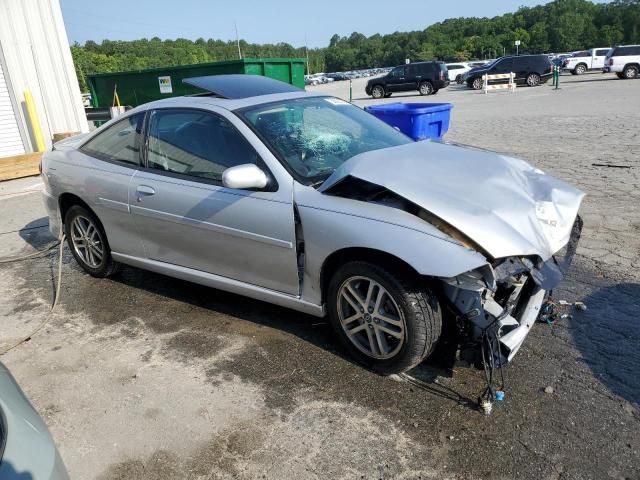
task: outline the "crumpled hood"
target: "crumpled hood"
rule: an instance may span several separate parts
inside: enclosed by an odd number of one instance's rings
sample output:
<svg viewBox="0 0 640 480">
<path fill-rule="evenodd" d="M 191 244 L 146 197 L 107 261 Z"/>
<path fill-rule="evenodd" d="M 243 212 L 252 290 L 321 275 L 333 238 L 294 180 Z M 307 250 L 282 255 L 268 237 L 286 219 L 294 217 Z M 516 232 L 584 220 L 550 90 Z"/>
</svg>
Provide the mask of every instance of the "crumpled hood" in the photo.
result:
<svg viewBox="0 0 640 480">
<path fill-rule="evenodd" d="M 362 153 L 353 157 L 339 167 L 318 189 L 323 193 L 347 177 L 354 177 L 381 186 L 410 201 L 453 226 L 476 243 L 494 258 L 518 255 L 538 255 L 545 261 L 567 244 L 584 193 L 562 181 L 545 174 L 524 161 L 495 153 L 426 141 Z"/>
</svg>

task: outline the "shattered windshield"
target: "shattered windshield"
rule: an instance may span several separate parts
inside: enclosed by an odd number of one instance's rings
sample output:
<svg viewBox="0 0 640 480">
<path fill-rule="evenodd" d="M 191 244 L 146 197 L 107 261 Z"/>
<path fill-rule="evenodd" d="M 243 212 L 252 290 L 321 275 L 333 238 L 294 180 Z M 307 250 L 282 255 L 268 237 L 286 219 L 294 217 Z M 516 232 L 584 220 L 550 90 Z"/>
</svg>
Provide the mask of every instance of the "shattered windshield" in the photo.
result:
<svg viewBox="0 0 640 480">
<path fill-rule="evenodd" d="M 263 105 L 243 110 L 241 114 L 255 129 L 272 149 L 300 178 L 305 184 L 314 184 L 328 177 L 334 170 L 351 157 L 364 152 L 411 143 L 411 139 L 363 110 L 337 98 L 325 97 L 308 97 Z"/>
</svg>

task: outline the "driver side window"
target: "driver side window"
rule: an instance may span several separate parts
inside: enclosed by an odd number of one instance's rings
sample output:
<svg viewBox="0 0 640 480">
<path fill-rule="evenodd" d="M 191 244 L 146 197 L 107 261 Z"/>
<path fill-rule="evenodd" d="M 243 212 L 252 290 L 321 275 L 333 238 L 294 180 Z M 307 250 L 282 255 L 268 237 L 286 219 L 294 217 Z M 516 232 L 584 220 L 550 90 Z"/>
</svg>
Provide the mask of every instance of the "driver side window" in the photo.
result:
<svg viewBox="0 0 640 480">
<path fill-rule="evenodd" d="M 391 75 L 392 77 L 397 79 L 398 78 L 404 77 L 405 69 L 405 67 L 398 67 L 391 71 Z"/>
<path fill-rule="evenodd" d="M 250 163 L 257 164 L 257 154 L 253 148 L 237 129 L 226 119 L 218 115 L 205 111 L 181 109 L 154 110 L 149 123 L 147 151 L 148 168 L 157 170 L 210 180 L 216 183 L 221 182 L 223 171 L 230 167 Z"/>
</svg>

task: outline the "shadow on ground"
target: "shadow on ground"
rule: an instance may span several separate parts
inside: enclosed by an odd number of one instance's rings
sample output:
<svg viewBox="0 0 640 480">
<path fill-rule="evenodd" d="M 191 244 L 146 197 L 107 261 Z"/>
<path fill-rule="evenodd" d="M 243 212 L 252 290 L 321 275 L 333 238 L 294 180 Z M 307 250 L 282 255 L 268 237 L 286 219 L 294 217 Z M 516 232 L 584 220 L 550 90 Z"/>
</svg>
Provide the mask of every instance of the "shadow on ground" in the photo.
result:
<svg viewBox="0 0 640 480">
<path fill-rule="evenodd" d="M 596 288 L 583 299 L 589 309 L 576 316 L 572 323 L 574 328 L 573 339 L 582 356 L 583 360 L 597 378 L 612 392 L 633 404 L 640 405 L 640 317 L 639 313 L 640 301 L 640 284 L 632 283 L 620 283 Z"/>
<path fill-rule="evenodd" d="M 28 223 L 18 231 L 18 235 L 29 245 L 35 249 L 37 249 L 56 239 L 51 234 L 49 230 L 49 221 L 48 217 L 41 217 Z"/>
</svg>

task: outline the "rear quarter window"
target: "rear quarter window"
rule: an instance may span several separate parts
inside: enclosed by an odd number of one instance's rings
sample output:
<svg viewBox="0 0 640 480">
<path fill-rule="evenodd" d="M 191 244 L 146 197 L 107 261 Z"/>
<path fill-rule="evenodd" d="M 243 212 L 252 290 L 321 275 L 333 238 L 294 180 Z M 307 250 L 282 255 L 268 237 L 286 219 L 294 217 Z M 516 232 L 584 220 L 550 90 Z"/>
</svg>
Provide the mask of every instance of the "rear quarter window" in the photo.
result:
<svg viewBox="0 0 640 480">
<path fill-rule="evenodd" d="M 597 57 L 598 56 L 602 56 L 606 55 L 609 50 L 607 49 L 599 49 L 595 51 Z"/>
</svg>

